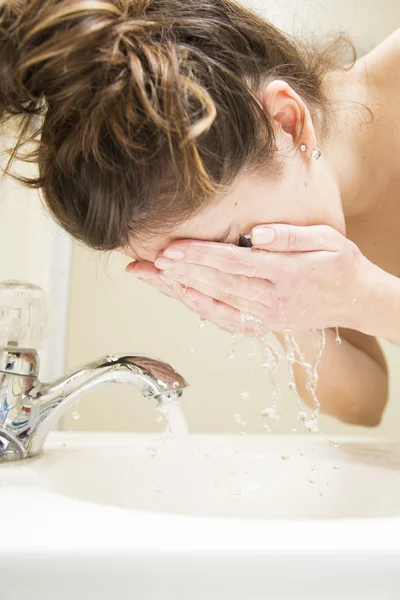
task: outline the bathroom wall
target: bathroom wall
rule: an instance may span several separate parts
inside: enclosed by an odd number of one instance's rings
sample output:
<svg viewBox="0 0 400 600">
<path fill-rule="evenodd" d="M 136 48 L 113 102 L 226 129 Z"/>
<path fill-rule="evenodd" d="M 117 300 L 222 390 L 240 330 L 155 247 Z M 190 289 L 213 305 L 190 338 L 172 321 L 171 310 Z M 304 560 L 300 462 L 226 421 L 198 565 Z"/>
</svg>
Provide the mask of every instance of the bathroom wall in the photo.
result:
<svg viewBox="0 0 400 600">
<path fill-rule="evenodd" d="M 0 183 L 0 257 L 0 281 L 18 280 L 39 285 L 46 292 L 49 313 L 45 346 L 39 352 L 41 364 L 41 375 L 43 379 L 55 378 L 65 370 L 66 334 L 70 264 L 72 244 L 68 238 L 48 216 L 41 203 L 38 191 L 29 189 L 7 176 Z M 0 166 L 4 168 L 8 159 L 5 149 L 12 147 L 16 130 L 16 126 L 9 126 L 0 132 Z M 36 176 L 35 169 L 32 165 L 15 163 L 13 172 L 26 176 Z"/>
<path fill-rule="evenodd" d="M 146 353 L 169 361 L 192 385 L 184 395 L 183 406 L 191 430 L 195 432 L 263 432 L 264 422 L 259 412 L 270 403 L 271 389 L 267 376 L 260 368 L 260 356 L 256 356 L 253 367 L 248 363 L 253 344 L 248 340 L 241 346 L 234 361 L 227 361 L 226 356 L 230 348 L 230 336 L 208 324 L 200 330 L 197 317 L 174 301 L 165 297 L 123 273 L 127 260 L 116 253 L 107 257 L 75 245 L 73 252 L 67 354 L 67 365 L 71 367 L 100 355 L 122 351 Z M 342 28 L 349 31 L 362 53 L 400 26 L 400 3 L 396 0 L 352 0 L 267 2 L 252 0 L 250 4 L 261 10 L 280 26 L 291 31 L 311 30 L 318 33 Z M 92 394 L 79 404 L 80 420 L 72 420 L 72 410 L 65 418 L 63 424 L 65 429 L 140 431 L 160 429 L 152 401 L 143 399 L 136 391 L 124 386 L 112 386 Z M 377 430 L 364 432 L 372 435 L 388 435 L 400 440 L 400 348 L 383 341 L 391 370 L 391 399 L 382 424 Z M 281 421 L 273 425 L 273 431 L 286 432 L 297 426 L 295 402 L 287 391 L 281 405 Z M 365 430 L 344 426 L 325 416 L 321 421 L 322 430 L 327 434 L 350 433 Z M 287 378 L 284 367 L 279 376 L 280 385 L 286 390 Z M 248 390 L 251 398 L 243 399 L 239 394 Z M 238 413 L 245 424 L 236 422 Z"/>
</svg>

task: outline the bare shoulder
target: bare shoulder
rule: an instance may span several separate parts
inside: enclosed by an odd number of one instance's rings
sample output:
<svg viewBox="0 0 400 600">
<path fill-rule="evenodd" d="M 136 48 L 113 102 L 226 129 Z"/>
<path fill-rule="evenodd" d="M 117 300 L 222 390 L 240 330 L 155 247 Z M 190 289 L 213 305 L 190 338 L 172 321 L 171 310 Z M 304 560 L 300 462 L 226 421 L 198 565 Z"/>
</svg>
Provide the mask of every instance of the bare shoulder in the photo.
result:
<svg viewBox="0 0 400 600">
<path fill-rule="evenodd" d="M 400 86 L 400 29 L 398 29 L 386 38 L 372 50 L 357 62 L 368 64 L 370 73 L 378 78 L 390 76 L 392 79 L 391 84 Z"/>
</svg>

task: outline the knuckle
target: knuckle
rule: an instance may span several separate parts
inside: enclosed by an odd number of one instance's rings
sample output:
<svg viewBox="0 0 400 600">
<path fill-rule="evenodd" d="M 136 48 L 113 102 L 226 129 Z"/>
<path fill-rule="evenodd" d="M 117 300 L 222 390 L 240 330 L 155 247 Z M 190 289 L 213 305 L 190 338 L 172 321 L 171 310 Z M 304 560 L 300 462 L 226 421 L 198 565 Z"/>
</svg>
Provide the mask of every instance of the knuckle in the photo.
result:
<svg viewBox="0 0 400 600">
<path fill-rule="evenodd" d="M 217 297 L 216 299 L 223 303 L 228 304 L 230 304 L 232 300 L 232 294 L 223 290 L 222 290 L 217 293 Z"/>
<path fill-rule="evenodd" d="M 286 250 L 289 251 L 295 251 L 299 248 L 301 241 L 301 237 L 297 230 L 291 227 L 289 227 L 286 234 L 285 239 Z"/>
</svg>

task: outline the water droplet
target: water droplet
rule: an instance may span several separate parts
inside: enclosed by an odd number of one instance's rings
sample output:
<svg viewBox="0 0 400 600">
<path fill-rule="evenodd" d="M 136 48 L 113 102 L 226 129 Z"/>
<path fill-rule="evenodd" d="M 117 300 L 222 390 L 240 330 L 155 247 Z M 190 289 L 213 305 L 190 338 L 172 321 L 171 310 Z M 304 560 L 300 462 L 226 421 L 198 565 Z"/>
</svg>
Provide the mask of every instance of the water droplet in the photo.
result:
<svg viewBox="0 0 400 600">
<path fill-rule="evenodd" d="M 187 346 L 187 351 L 190 353 L 194 353 L 195 349 L 191 346 Z"/>
<path fill-rule="evenodd" d="M 295 428 L 293 428 L 291 429 L 292 433 L 296 433 L 297 431 L 297 429 Z"/>
<path fill-rule="evenodd" d="M 240 414 L 236 413 L 235 415 L 234 413 L 234 419 L 236 423 L 240 424 L 242 420 L 242 418 Z"/>
<path fill-rule="evenodd" d="M 155 420 L 157 423 L 161 423 L 164 419 L 164 417 L 162 416 L 158 416 L 160 417 L 156 417 Z"/>
<path fill-rule="evenodd" d="M 304 456 L 304 452 L 301 452 L 299 453 L 302 458 Z"/>
<path fill-rule="evenodd" d="M 158 485 L 154 485 L 152 489 L 154 490 L 152 491 L 158 493 L 162 492 L 162 488 Z"/>
<path fill-rule="evenodd" d="M 318 424 L 316 419 L 314 418 L 316 417 L 313 417 L 307 421 L 304 422 L 304 426 L 307 431 L 311 433 L 317 433 L 318 431 Z"/>
<path fill-rule="evenodd" d="M 338 465 L 334 465 L 333 468 L 336 472 L 337 471 L 339 470 L 339 466 Z"/>
<path fill-rule="evenodd" d="M 261 368 L 265 371 L 269 372 L 274 366 L 272 362 L 266 361 L 261 365 Z"/>
<path fill-rule="evenodd" d="M 303 411 L 300 411 L 298 414 L 298 420 L 304 423 L 305 422 L 306 422 L 308 418 L 307 414 Z"/>
<path fill-rule="evenodd" d="M 244 421 L 242 421 L 241 424 L 242 427 L 246 428 L 247 427 L 247 423 Z"/>
<path fill-rule="evenodd" d="M 311 470 L 308 481 L 311 483 L 315 483 L 317 478 L 318 473 L 318 469 L 314 467 L 315 468 L 311 468 Z"/>
<path fill-rule="evenodd" d="M 338 327 L 335 327 L 336 335 L 335 339 L 335 343 L 338 345 L 341 345 L 342 343 L 342 342 L 339 331 Z"/>
<path fill-rule="evenodd" d="M 205 323 L 206 323 L 205 319 L 201 318 L 200 319 L 198 323 L 198 327 L 200 328 L 204 328 L 205 327 Z"/>
<path fill-rule="evenodd" d="M 232 497 L 238 497 L 242 495 L 242 491 L 238 488 L 233 488 L 235 489 L 232 489 L 229 495 Z"/>
<path fill-rule="evenodd" d="M 256 353 L 254 352 L 250 352 L 249 355 L 249 360 L 252 361 L 256 358 Z"/>
<path fill-rule="evenodd" d="M 241 342 L 243 338 L 243 334 L 241 333 L 235 333 L 232 337 L 231 342 L 232 344 L 237 345 Z"/>
<path fill-rule="evenodd" d="M 240 434 L 241 436 L 245 436 L 246 435 L 246 431 L 241 431 Z"/>
<path fill-rule="evenodd" d="M 276 411 L 277 410 L 273 407 L 269 407 L 265 409 L 261 412 L 262 416 L 272 421 L 277 422 L 278 422 L 280 418 Z"/>
<path fill-rule="evenodd" d="M 234 360 L 235 356 L 235 351 L 233 350 L 231 351 L 226 355 L 226 359 L 229 360 Z"/>
<path fill-rule="evenodd" d="M 288 461 L 290 458 L 290 456 L 288 455 L 282 455 L 281 458 L 283 461 Z"/>
<path fill-rule="evenodd" d="M 321 497 L 324 496 L 324 493 L 321 491 L 319 494 Z"/>
<path fill-rule="evenodd" d="M 75 411 L 74 413 L 73 411 L 72 418 L 75 420 L 79 420 L 80 416 L 80 414 L 79 413 Z"/>
<path fill-rule="evenodd" d="M 287 357 L 287 359 L 290 365 L 293 365 L 295 362 L 295 356 L 293 352 L 288 352 Z"/>
<path fill-rule="evenodd" d="M 275 388 L 272 392 L 272 398 L 274 405 L 282 398 L 282 394 L 280 390 L 276 389 Z"/>
<path fill-rule="evenodd" d="M 297 394 L 297 385 L 293 382 L 289 382 L 288 385 L 289 390 L 294 393 Z"/>
<path fill-rule="evenodd" d="M 147 452 L 150 458 L 156 458 L 156 457 L 158 453 L 158 449 L 156 445 L 151 445 L 147 447 Z"/>
<path fill-rule="evenodd" d="M 173 386 L 171 386 L 175 389 L 179 388 L 180 387 L 180 383 L 178 381 L 174 381 L 176 382 L 173 382 Z"/>
<path fill-rule="evenodd" d="M 356 297 L 352 299 L 352 302 L 355 303 L 358 301 L 358 298 Z"/>
<path fill-rule="evenodd" d="M 264 424 L 263 428 L 264 426 L 264 428 L 267 432 L 268 433 L 272 433 L 272 430 L 270 426 L 266 424 Z"/>
<path fill-rule="evenodd" d="M 255 315 L 251 313 L 241 313 L 241 316 L 240 316 L 242 323 L 249 322 L 261 323 L 261 320 Z"/>
<path fill-rule="evenodd" d="M 205 458 L 210 459 L 211 457 L 212 456 L 208 453 L 205 453 L 204 456 Z"/>
<path fill-rule="evenodd" d="M 243 400 L 249 400 L 251 397 L 250 393 L 247 391 L 242 391 L 240 394 L 240 398 Z"/>
<path fill-rule="evenodd" d="M 68 435 L 71 435 L 72 434 L 72 430 L 68 430 Z"/>
<path fill-rule="evenodd" d="M 65 442 L 63 442 L 59 445 L 62 447 L 66 447 L 67 445 L 67 443 Z"/>
</svg>

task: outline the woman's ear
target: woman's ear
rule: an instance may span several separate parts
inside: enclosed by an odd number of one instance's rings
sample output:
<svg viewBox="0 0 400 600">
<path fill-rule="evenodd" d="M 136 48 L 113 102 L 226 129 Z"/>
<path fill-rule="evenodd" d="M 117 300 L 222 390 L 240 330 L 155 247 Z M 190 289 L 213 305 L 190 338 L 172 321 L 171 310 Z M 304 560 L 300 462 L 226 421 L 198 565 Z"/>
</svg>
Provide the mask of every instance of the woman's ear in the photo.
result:
<svg viewBox="0 0 400 600">
<path fill-rule="evenodd" d="M 315 130 L 310 113 L 306 105 L 302 99 L 293 89 L 289 84 L 281 80 L 275 80 L 266 85 L 263 94 L 263 105 L 265 106 L 267 114 L 273 118 L 279 129 L 277 130 L 285 137 L 290 136 L 290 143 L 295 147 L 305 144 L 311 153 L 317 146 L 317 140 Z M 278 135 L 277 141 L 279 144 L 279 136 Z"/>
</svg>

